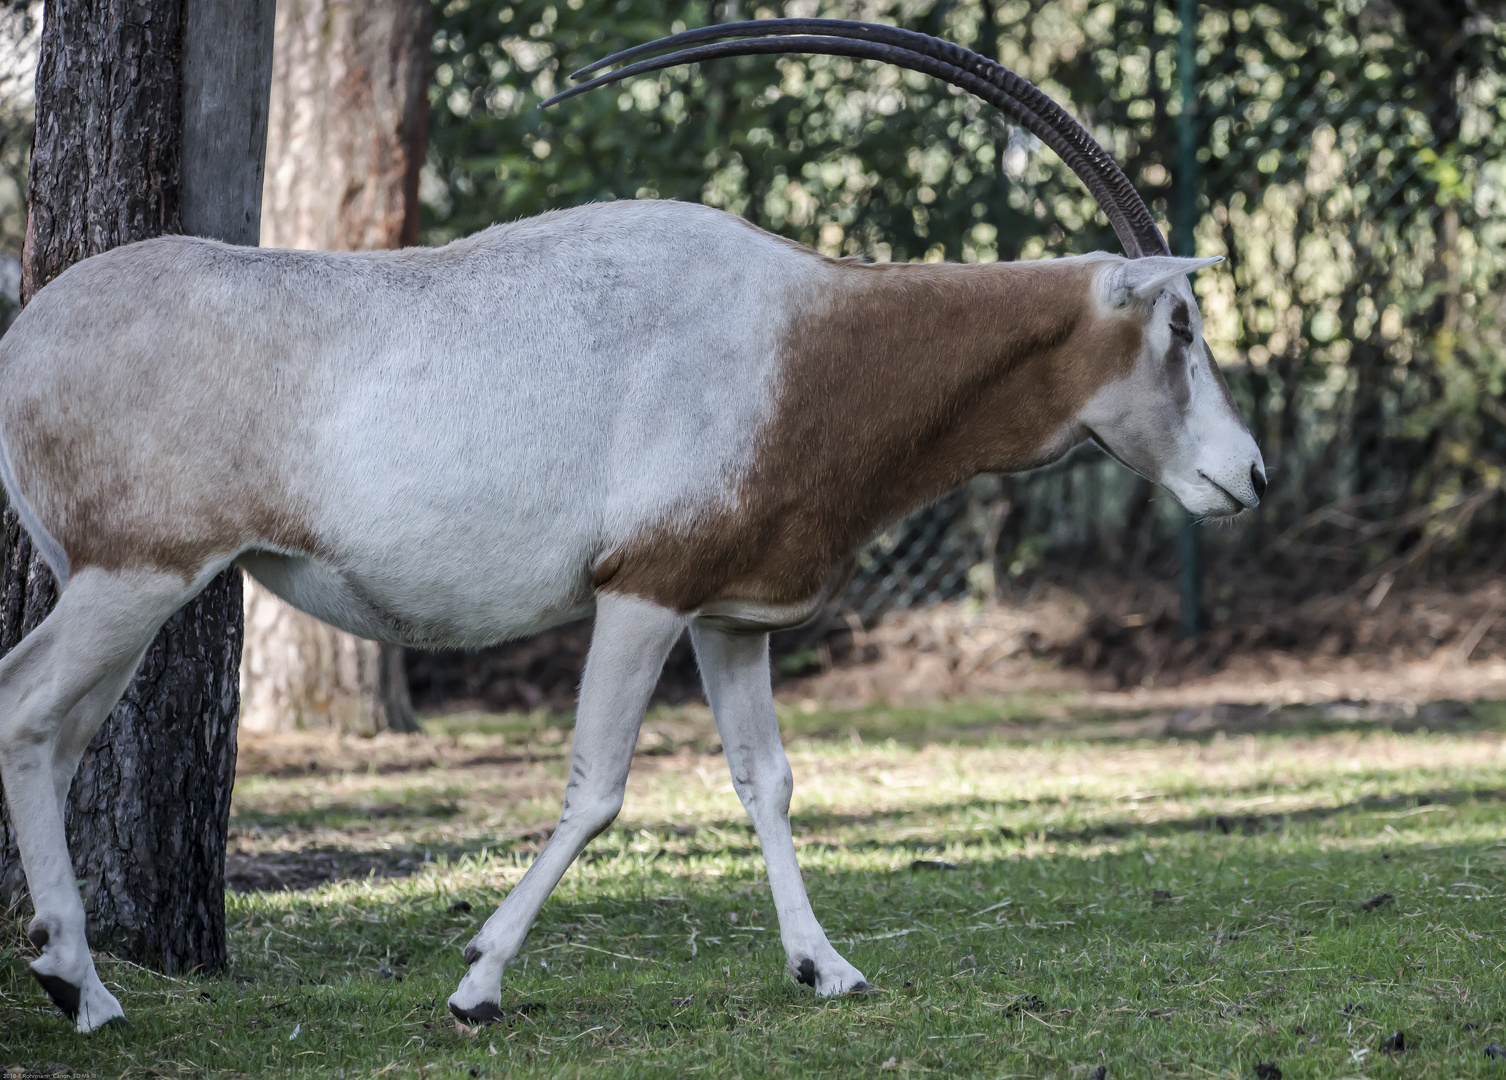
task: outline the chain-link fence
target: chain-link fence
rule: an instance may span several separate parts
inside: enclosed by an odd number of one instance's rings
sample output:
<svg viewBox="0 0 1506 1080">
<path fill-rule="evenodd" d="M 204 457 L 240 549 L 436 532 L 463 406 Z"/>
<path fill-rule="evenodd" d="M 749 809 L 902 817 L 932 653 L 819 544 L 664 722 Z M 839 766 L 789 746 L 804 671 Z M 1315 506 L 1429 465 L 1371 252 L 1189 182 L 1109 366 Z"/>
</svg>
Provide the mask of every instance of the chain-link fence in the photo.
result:
<svg viewBox="0 0 1506 1080">
<path fill-rule="evenodd" d="M 985 35 L 981 8 L 956 7 L 950 28 L 979 47 L 992 35 L 1003 58 L 1043 84 L 1083 83 L 1081 64 L 1098 71 L 1097 92 L 1072 102 L 1168 221 L 1175 250 L 1227 258 L 1196 281 L 1212 347 L 1265 454 L 1273 482 L 1259 513 L 1210 537 L 1210 559 L 1275 570 L 1326 586 L 1370 586 L 1413 568 L 1498 562 L 1506 431 L 1499 313 L 1506 266 L 1506 116 L 1498 102 L 1504 32 L 1493 13 L 1467 3 L 1150 4 L 1119 0 L 1111 18 L 1093 8 L 1074 47 L 1038 50 L 1047 3 L 995 7 L 996 28 Z M 866 552 L 846 603 L 867 621 L 889 608 L 983 591 L 1051 562 L 1111 564 L 1130 573 L 1174 567 L 1179 514 L 1143 482 L 1094 453 L 1081 451 L 1049 470 L 1021 478 L 980 480 L 891 529 Z M 1054 159 L 1034 159 L 1003 198 L 1011 208 L 1034 213 L 1046 238 L 1069 216 L 1074 183 Z M 1188 41 L 1180 19 L 1193 11 Z"/>
</svg>

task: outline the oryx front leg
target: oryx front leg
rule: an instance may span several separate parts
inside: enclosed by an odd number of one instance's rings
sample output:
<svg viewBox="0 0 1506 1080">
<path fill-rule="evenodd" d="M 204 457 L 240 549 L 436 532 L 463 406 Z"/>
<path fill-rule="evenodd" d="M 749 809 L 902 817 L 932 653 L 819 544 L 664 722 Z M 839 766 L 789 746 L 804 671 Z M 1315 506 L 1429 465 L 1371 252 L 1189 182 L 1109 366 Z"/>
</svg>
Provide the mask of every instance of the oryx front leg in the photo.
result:
<svg viewBox="0 0 1506 1080">
<path fill-rule="evenodd" d="M 756 830 L 762 847 L 790 975 L 825 996 L 869 988 L 862 974 L 832 948 L 809 903 L 795 854 L 788 813 L 794 781 L 780 738 L 771 689 L 767 634 L 733 635 L 694 622 L 691 629 L 692 639 L 736 790 Z"/>
<path fill-rule="evenodd" d="M 69 784 L 81 753 L 125 688 L 157 626 L 192 593 L 176 575 L 143 574 L 131 577 L 84 569 L 69 582 L 50 616 L 0 661 L 0 773 L 35 913 L 27 934 L 42 953 L 29 967 L 51 999 L 83 1033 L 124 1017 L 120 1005 L 98 979 L 85 937 L 85 917 L 66 844 L 63 809 Z"/>
<path fill-rule="evenodd" d="M 473 1023 L 500 1019 L 500 982 L 503 969 L 519 949 L 543 905 L 565 871 L 589 841 L 609 826 L 619 812 L 643 714 L 668 654 L 685 627 L 685 619 L 677 613 L 633 597 L 604 594 L 598 598 L 596 619 L 579 699 L 569 777 L 560 821 L 544 850 L 463 953 L 470 969 L 448 1003 L 455 1017 Z"/>
</svg>

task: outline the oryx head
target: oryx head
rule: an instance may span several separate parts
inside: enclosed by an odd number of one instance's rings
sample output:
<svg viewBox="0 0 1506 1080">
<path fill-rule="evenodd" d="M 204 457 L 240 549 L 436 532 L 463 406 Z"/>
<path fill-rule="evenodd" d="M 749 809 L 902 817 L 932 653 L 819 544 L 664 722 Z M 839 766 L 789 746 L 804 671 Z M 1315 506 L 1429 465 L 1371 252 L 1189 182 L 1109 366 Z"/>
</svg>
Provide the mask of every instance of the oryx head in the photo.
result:
<svg viewBox="0 0 1506 1080">
<path fill-rule="evenodd" d="M 1133 470 L 1165 487 L 1193 514 L 1206 517 L 1229 516 L 1258 505 L 1267 484 L 1261 454 L 1235 408 L 1227 386 L 1202 334 L 1202 318 L 1187 275 L 1221 260 L 1148 256 L 1114 261 L 1096 277 L 1096 301 L 1103 318 L 1132 320 L 1140 325 L 1140 348 L 1133 367 L 1122 377 L 1106 382 L 1077 413 L 1079 432 Z"/>
<path fill-rule="evenodd" d="M 1031 83 L 986 57 L 935 37 L 884 25 L 830 19 L 772 19 L 710 26 L 668 37 L 611 55 L 574 73 L 575 79 L 606 66 L 674 49 L 667 55 L 640 60 L 576 86 L 544 102 L 544 106 L 630 76 L 682 64 L 745 54 L 818 53 L 879 60 L 926 73 L 973 93 L 1002 110 L 1052 148 L 1089 188 L 1115 230 L 1129 258 L 1112 261 L 1095 280 L 1101 314 L 1106 318 L 1140 320 L 1142 345 L 1131 371 L 1106 382 L 1077 414 L 1076 436 L 1093 439 L 1124 464 L 1167 488 L 1193 514 L 1212 517 L 1232 515 L 1257 505 L 1266 485 L 1264 464 L 1202 336 L 1202 320 L 1187 274 L 1219 260 L 1172 258 L 1151 213 L 1115 162 L 1084 128 Z"/>
</svg>

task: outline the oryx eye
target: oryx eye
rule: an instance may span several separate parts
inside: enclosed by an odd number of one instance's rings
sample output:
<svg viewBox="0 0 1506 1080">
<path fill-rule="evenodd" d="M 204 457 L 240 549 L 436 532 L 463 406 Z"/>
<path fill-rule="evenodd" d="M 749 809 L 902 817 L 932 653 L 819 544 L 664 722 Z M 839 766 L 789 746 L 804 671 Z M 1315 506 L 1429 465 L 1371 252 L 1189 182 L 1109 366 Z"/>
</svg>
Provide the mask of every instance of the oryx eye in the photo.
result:
<svg viewBox="0 0 1506 1080">
<path fill-rule="evenodd" d="M 1173 323 L 1169 325 L 1171 333 L 1174 338 L 1187 344 L 1191 344 L 1193 340 L 1193 335 L 1189 326 L 1182 323 Z"/>
</svg>

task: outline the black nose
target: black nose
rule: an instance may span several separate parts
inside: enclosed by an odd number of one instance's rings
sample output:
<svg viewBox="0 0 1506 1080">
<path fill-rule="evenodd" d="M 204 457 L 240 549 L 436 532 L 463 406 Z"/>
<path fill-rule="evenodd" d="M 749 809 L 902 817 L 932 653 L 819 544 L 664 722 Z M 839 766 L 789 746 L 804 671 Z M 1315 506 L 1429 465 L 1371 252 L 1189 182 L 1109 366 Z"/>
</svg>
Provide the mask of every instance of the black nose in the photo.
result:
<svg viewBox="0 0 1506 1080">
<path fill-rule="evenodd" d="M 1267 485 L 1267 481 L 1265 476 L 1258 466 L 1252 464 L 1250 472 L 1252 485 L 1254 489 L 1257 500 L 1263 498 Z"/>
</svg>

